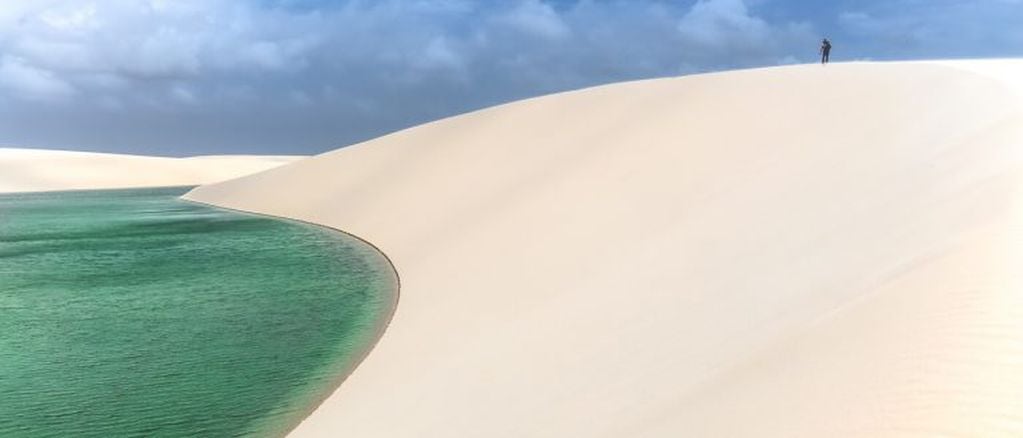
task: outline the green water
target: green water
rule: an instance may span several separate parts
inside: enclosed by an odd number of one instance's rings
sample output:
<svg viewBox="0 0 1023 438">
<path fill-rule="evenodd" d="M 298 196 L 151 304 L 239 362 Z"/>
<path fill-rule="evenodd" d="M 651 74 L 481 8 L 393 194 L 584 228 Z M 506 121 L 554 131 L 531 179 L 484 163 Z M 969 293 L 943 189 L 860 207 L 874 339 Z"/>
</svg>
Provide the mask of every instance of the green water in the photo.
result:
<svg viewBox="0 0 1023 438">
<path fill-rule="evenodd" d="M 0 437 L 243 436 L 281 435 L 328 393 L 371 343 L 390 306 L 394 284 L 390 268 L 378 253 L 351 237 L 315 227 L 213 209 L 177 200 L 186 188 L 0 195 Z"/>
</svg>

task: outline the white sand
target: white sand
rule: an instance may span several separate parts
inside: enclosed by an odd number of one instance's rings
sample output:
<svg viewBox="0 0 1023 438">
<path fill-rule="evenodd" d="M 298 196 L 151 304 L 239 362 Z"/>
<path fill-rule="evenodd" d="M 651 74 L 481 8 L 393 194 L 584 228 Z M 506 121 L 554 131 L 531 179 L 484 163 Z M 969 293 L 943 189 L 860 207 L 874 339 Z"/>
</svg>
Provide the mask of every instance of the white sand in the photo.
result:
<svg viewBox="0 0 1023 438">
<path fill-rule="evenodd" d="M 187 197 L 224 206 L 316 222 L 352 232 L 379 246 L 393 261 L 402 279 L 401 297 L 391 325 L 369 357 L 336 392 L 294 431 L 294 436 L 403 437 L 650 437 L 1023 436 L 1023 171 L 1023 98 L 1019 93 L 1021 61 L 941 63 L 865 63 L 795 66 L 619 84 L 514 103 L 430 124 L 248 177 L 196 189 Z"/>
<path fill-rule="evenodd" d="M 221 181 L 255 173 L 295 161 L 302 157 L 292 156 L 220 156 L 177 158 L 15 148 L 0 148 L 0 193 L 66 190 L 197 185 Z"/>
</svg>

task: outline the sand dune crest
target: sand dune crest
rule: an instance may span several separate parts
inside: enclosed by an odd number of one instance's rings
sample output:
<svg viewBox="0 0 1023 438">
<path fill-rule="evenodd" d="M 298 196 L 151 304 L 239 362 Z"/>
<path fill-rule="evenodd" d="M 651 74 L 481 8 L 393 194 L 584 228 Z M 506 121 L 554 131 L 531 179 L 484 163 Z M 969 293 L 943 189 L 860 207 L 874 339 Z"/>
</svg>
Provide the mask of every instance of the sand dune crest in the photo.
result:
<svg viewBox="0 0 1023 438">
<path fill-rule="evenodd" d="M 617 84 L 523 101 L 421 126 L 266 172 L 193 190 L 188 199 L 326 224 L 368 239 L 391 257 L 402 279 L 401 300 L 391 325 L 369 357 L 328 401 L 294 431 L 295 436 L 413 437 L 919 436 L 924 435 L 1010 436 L 1023 434 L 1023 290 L 1020 281 L 1023 102 L 1019 93 L 1021 61 L 962 61 L 793 66 Z"/>
<path fill-rule="evenodd" d="M 185 186 L 212 183 L 262 171 L 294 161 L 300 157 L 292 156 L 220 156 L 176 158 L 65 151 L 14 148 L 0 148 L 0 193 L 168 186 Z"/>
</svg>

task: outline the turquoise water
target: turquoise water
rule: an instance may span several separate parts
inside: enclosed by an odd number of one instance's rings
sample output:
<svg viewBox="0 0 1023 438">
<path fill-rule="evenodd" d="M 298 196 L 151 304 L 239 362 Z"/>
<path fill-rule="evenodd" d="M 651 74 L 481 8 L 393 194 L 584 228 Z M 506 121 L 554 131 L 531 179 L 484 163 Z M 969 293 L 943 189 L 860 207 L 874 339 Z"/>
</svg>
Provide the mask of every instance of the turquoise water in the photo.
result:
<svg viewBox="0 0 1023 438">
<path fill-rule="evenodd" d="M 283 434 L 324 398 L 369 347 L 390 310 L 394 287 L 393 272 L 377 252 L 351 237 L 317 227 L 218 210 L 177 200 L 185 188 L 0 195 L 0 437 L 271 436 Z"/>
</svg>

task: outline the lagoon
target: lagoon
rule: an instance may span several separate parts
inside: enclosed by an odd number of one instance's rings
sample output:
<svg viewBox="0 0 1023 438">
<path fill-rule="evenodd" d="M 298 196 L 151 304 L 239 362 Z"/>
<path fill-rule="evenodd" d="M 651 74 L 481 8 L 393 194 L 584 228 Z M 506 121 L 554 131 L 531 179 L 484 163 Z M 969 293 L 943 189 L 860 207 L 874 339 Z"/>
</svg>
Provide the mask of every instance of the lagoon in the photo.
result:
<svg viewBox="0 0 1023 438">
<path fill-rule="evenodd" d="M 216 436 L 276 436 L 284 434 L 326 397 L 376 340 L 393 307 L 396 280 L 388 262 L 370 246 L 350 236 L 315 226 L 215 209 L 177 199 L 187 188 L 146 189 L 0 195 L 0 437 Z"/>
</svg>

